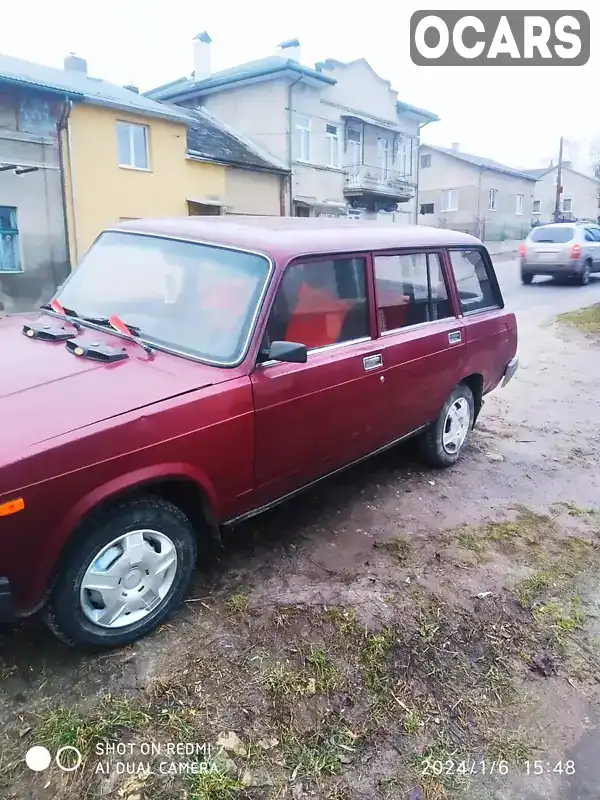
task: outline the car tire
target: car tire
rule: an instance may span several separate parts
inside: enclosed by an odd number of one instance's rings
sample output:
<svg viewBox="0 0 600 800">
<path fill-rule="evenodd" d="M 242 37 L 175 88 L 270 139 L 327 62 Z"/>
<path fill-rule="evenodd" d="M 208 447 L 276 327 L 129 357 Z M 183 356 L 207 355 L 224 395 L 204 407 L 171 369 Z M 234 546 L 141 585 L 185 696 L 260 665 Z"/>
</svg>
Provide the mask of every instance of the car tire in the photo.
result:
<svg viewBox="0 0 600 800">
<path fill-rule="evenodd" d="M 63 559 L 44 612 L 45 621 L 56 636 L 69 645 L 100 649 L 123 646 L 141 638 L 166 620 L 182 602 L 195 568 L 197 553 L 197 536 L 189 520 L 178 507 L 158 497 L 147 496 L 114 506 L 95 515 L 77 532 Z"/>
<path fill-rule="evenodd" d="M 583 265 L 582 271 L 577 277 L 577 283 L 582 286 L 588 285 L 590 281 L 591 266 L 591 262 L 588 260 L 586 260 Z"/>
<path fill-rule="evenodd" d="M 463 451 L 474 421 L 475 413 L 475 405 L 472 390 L 462 382 L 453 392 L 444 405 L 436 421 L 429 426 L 419 438 L 419 445 L 420 459 L 429 466 L 436 468 L 447 468 L 457 463 Z M 454 447 L 449 447 L 449 442 L 453 424 L 461 428 Z"/>
<path fill-rule="evenodd" d="M 533 282 L 534 275 L 533 273 L 521 272 L 521 280 L 524 285 L 529 285 Z"/>
</svg>

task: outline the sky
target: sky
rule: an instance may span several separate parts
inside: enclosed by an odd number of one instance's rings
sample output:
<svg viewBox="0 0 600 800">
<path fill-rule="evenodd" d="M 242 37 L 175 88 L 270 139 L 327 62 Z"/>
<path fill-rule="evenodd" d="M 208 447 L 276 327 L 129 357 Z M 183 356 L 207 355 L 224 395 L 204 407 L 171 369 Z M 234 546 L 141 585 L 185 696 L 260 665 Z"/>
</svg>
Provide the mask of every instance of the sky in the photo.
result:
<svg viewBox="0 0 600 800">
<path fill-rule="evenodd" d="M 494 8 L 568 11 L 567 4 L 556 0 L 499 3 L 443 0 L 416 3 L 405 0 L 379 0 L 373 3 L 308 1 L 291 6 L 278 0 L 104 0 L 100 3 L 86 3 L 79 0 L 55 0 L 51 3 L 31 2 L 4 4 L 0 32 L 0 53 L 59 67 L 71 51 L 88 60 L 88 74 L 120 84 L 132 83 L 144 90 L 192 72 L 192 37 L 206 29 L 212 38 L 212 71 L 274 54 L 280 42 L 294 37 L 301 41 L 301 61 L 309 66 L 328 57 L 344 61 L 364 57 L 380 76 L 390 81 L 399 99 L 436 113 L 442 121 L 428 125 L 423 132 L 424 141 L 446 147 L 458 142 L 461 150 L 491 158 L 517 168 L 537 168 L 557 160 L 559 138 L 566 137 L 565 154 L 580 169 L 588 168 L 591 144 L 600 134 L 600 116 L 596 97 L 600 70 L 600 7 L 598 0 L 579 0 L 575 8 L 586 11 L 591 19 L 592 55 L 586 66 L 458 67 L 414 66 L 410 60 L 409 19 L 415 11 L 459 8 L 468 12 Z"/>
</svg>

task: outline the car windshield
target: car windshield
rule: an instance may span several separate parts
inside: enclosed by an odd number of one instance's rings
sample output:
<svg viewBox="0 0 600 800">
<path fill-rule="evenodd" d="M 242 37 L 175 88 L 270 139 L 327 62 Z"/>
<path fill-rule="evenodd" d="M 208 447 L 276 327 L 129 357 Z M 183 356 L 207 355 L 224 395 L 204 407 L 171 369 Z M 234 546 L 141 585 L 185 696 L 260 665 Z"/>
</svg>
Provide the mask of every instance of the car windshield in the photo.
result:
<svg viewBox="0 0 600 800">
<path fill-rule="evenodd" d="M 558 226 L 542 226 L 533 229 L 530 235 L 530 241 L 538 243 L 567 243 L 573 239 L 575 231 L 574 227 Z"/>
<path fill-rule="evenodd" d="M 220 365 L 231 365 L 239 362 L 243 356 L 270 272 L 270 263 L 263 256 L 215 246 L 130 233 L 106 232 L 97 239 L 57 296 L 63 307 L 73 311 L 80 317 L 106 318 L 116 314 L 130 327 L 139 329 L 140 338 L 150 343 Z"/>
</svg>

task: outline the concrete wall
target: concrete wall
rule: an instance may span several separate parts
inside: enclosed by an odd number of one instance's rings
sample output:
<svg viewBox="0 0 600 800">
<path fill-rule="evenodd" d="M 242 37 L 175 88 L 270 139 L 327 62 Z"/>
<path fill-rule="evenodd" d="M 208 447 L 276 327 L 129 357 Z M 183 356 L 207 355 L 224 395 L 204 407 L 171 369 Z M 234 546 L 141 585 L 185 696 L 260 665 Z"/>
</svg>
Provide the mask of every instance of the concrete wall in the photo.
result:
<svg viewBox="0 0 600 800">
<path fill-rule="evenodd" d="M 495 236 L 505 233 L 508 238 L 519 238 L 520 231 L 528 231 L 532 217 L 535 181 L 494 171 L 484 170 L 452 156 L 422 146 L 421 155 L 431 155 L 431 166 L 419 170 L 419 206 L 434 203 L 434 214 L 419 215 L 419 223 L 467 230 L 478 235 Z M 458 189 L 458 210 L 446 212 L 442 210 L 442 191 L 451 189 Z M 489 189 L 496 189 L 496 211 L 489 210 Z M 517 198 L 519 194 L 523 195 L 523 214 L 517 214 Z"/>
<path fill-rule="evenodd" d="M 18 175 L 11 171 L 0 172 L 0 206 L 16 207 L 19 244 L 21 259 L 21 272 L 0 272 L 0 310 L 8 313 L 31 310 L 50 298 L 58 285 L 65 280 L 69 271 L 65 231 L 56 124 L 62 111 L 62 103 L 42 93 L 4 89 L 0 84 L 0 164 L 38 167 L 37 171 Z"/>
<path fill-rule="evenodd" d="M 217 117 L 238 130 L 285 164 L 289 164 L 288 141 L 287 132 L 289 128 L 287 107 L 288 103 L 288 85 L 283 81 L 277 80 L 251 84 L 209 95 L 202 102 L 202 106 Z"/>
<path fill-rule="evenodd" d="M 192 160 L 186 157 L 186 129 L 183 124 L 160 119 L 128 114 L 112 109 L 81 104 L 74 107 L 69 122 L 69 135 L 66 143 L 70 166 L 67 174 L 71 248 L 73 264 L 77 263 L 99 233 L 122 218 L 188 216 L 187 200 L 210 198 L 225 204 L 226 182 L 226 167 Z M 118 120 L 148 125 L 149 131 L 150 170 L 119 168 L 116 125 Z"/>
<path fill-rule="evenodd" d="M 597 220 L 599 215 L 599 191 L 600 183 L 592 178 L 576 172 L 568 168 L 563 168 L 561 178 L 563 189 L 562 198 L 570 198 L 572 202 L 571 207 L 571 212 L 576 218 Z M 533 215 L 543 222 L 552 221 L 555 207 L 557 172 L 556 167 L 539 179 L 535 188 L 535 199 L 540 201 L 540 213 Z"/>
<path fill-rule="evenodd" d="M 275 173 L 253 171 L 235 168 L 227 168 L 226 175 L 225 203 L 230 213 L 237 214 L 280 216 L 282 199 L 282 181 L 285 177 Z"/>
</svg>

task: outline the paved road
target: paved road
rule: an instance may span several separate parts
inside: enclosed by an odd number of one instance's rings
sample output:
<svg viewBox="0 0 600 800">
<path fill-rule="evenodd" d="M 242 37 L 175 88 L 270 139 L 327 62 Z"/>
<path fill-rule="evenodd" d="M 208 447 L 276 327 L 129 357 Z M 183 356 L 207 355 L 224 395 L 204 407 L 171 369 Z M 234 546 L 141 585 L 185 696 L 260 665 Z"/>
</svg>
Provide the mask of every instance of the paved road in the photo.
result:
<svg viewBox="0 0 600 800">
<path fill-rule="evenodd" d="M 547 312 L 548 316 L 600 302 L 600 275 L 592 277 L 589 285 L 585 287 L 564 283 L 556 282 L 549 278 L 537 277 L 531 285 L 527 286 L 521 284 L 518 260 L 505 261 L 495 260 L 495 266 L 507 308 L 521 314 L 529 309 L 533 309 L 537 312 Z"/>
</svg>

